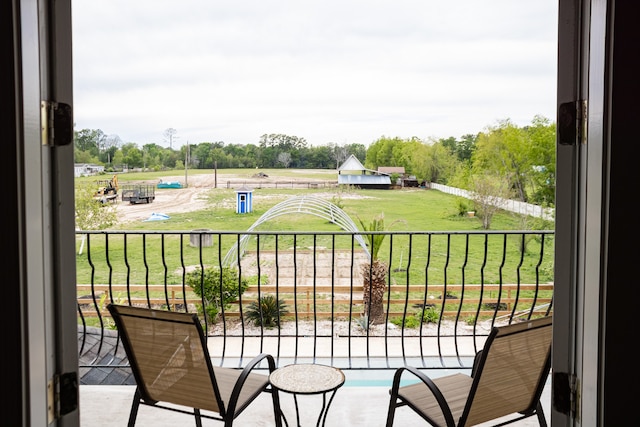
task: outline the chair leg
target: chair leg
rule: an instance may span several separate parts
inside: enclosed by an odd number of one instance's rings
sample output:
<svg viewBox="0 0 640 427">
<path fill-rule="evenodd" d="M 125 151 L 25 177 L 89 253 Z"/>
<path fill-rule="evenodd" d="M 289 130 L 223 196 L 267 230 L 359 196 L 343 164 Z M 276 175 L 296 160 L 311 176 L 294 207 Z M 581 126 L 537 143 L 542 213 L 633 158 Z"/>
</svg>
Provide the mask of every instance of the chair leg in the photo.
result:
<svg viewBox="0 0 640 427">
<path fill-rule="evenodd" d="M 387 418 L 386 427 L 392 427 L 394 419 L 396 406 L 397 399 L 398 397 L 396 391 L 394 390 L 391 394 Z"/>
<path fill-rule="evenodd" d="M 137 386 L 134 395 L 128 423 L 128 427 L 134 427 L 140 403 L 140 396 Z"/>
<path fill-rule="evenodd" d="M 537 405 L 536 412 L 540 427 L 547 427 L 547 424 L 542 405 L 540 401 L 538 401 Z"/>
<path fill-rule="evenodd" d="M 279 392 L 271 387 L 272 400 L 273 404 L 275 421 L 276 427 L 282 427 L 282 414 L 280 406 L 279 397 Z M 288 427 L 288 423 L 287 426 Z"/>
<path fill-rule="evenodd" d="M 198 408 L 194 408 L 194 414 L 196 422 L 196 427 L 202 427 L 202 421 L 200 411 Z"/>
</svg>

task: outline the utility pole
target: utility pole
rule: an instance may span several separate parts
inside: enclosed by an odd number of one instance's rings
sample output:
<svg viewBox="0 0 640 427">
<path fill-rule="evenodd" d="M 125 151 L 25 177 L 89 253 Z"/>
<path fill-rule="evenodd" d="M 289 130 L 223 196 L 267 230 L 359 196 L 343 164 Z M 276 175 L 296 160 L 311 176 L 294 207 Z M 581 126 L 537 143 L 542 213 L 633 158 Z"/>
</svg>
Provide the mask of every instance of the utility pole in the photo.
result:
<svg viewBox="0 0 640 427">
<path fill-rule="evenodd" d="M 186 144 L 185 161 L 185 187 L 188 187 L 188 165 L 190 157 L 189 150 L 189 143 L 188 140 Z"/>
</svg>

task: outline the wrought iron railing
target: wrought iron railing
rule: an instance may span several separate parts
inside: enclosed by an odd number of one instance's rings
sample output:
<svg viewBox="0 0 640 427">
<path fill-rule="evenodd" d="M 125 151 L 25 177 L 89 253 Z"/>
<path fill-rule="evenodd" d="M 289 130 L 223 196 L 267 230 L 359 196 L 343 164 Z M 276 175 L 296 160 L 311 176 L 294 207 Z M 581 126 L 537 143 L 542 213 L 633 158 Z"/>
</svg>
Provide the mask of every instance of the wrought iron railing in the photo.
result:
<svg viewBox="0 0 640 427">
<path fill-rule="evenodd" d="M 206 230 L 182 231 L 78 231 L 77 277 L 79 353 L 81 369 L 112 367 L 121 361 L 122 350 L 106 308 L 108 302 L 199 313 L 207 332 L 211 356 L 219 365 L 238 366 L 261 351 L 271 353 L 280 364 L 305 361 L 324 363 L 347 369 L 390 369 L 407 364 L 431 368 L 469 368 L 492 326 L 550 314 L 553 300 L 553 231 L 345 232 L 222 232 Z M 372 315 L 377 301 L 367 299 L 375 280 L 368 249 L 361 244 L 374 234 L 385 235 L 378 258 L 383 264 L 383 291 L 377 318 Z"/>
</svg>

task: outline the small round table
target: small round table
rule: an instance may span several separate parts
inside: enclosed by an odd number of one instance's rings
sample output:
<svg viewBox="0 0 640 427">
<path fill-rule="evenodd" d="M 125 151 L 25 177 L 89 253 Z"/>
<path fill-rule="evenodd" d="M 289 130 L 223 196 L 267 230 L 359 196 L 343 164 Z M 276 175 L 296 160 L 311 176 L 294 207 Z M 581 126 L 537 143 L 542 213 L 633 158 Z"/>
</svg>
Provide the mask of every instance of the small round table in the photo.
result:
<svg viewBox="0 0 640 427">
<path fill-rule="evenodd" d="M 344 374 L 340 369 L 325 365 L 317 364 L 292 364 L 277 369 L 270 374 L 269 379 L 272 386 L 277 390 L 293 394 L 296 412 L 297 427 L 300 427 L 300 419 L 297 398 L 297 394 L 322 394 L 322 408 L 320 412 L 316 426 L 319 427 L 322 420 L 322 426 L 324 426 L 326 419 L 326 415 L 337 390 L 344 384 L 345 378 Z M 327 404 L 326 397 L 328 392 L 333 392 Z M 288 423 L 282 412 L 281 414 L 287 427 Z"/>
</svg>

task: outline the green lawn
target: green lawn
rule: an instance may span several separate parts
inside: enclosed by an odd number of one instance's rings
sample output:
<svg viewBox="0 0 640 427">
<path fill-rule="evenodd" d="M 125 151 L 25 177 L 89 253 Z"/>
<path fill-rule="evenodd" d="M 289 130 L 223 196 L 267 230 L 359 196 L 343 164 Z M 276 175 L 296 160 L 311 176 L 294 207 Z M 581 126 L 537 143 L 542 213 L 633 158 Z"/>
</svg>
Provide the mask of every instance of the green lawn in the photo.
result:
<svg viewBox="0 0 640 427">
<path fill-rule="evenodd" d="M 198 229 L 243 232 L 251 228 L 271 207 L 288 198 L 307 193 L 322 193 L 345 211 L 360 229 L 359 217 L 365 224 L 377 215 L 384 214 L 387 231 L 424 233 L 415 235 L 399 234 L 386 238 L 381 253 L 398 270 L 391 275 L 393 283 L 415 282 L 420 284 L 431 271 L 431 280 L 460 283 L 464 277 L 466 283 L 496 283 L 500 281 L 534 283 L 540 274 L 542 282 L 553 280 L 553 236 L 545 239 L 545 259 L 539 267 L 539 239 L 524 238 L 527 248 L 522 257 L 523 236 L 481 235 L 468 237 L 463 234 L 427 234 L 422 232 L 469 231 L 482 231 L 481 219 L 460 215 L 459 198 L 438 191 L 421 189 L 383 190 L 333 189 L 328 196 L 325 190 L 260 189 L 253 192 L 253 212 L 239 215 L 235 211 L 237 193 L 233 189 L 209 189 L 207 208 L 199 211 L 171 214 L 170 220 L 128 223 L 112 228 L 116 230 L 185 232 L 185 236 L 134 236 L 128 238 L 126 248 L 122 237 L 110 237 L 108 255 L 113 269 L 100 271 L 106 260 L 106 238 L 97 235 L 92 238 L 93 261 L 99 269 L 91 271 L 86 253 L 78 255 L 78 283 L 89 283 L 91 274 L 98 283 L 107 283 L 110 275 L 113 283 L 145 283 L 148 274 L 152 283 L 181 283 L 179 272 L 184 259 L 189 266 L 199 264 L 199 250 L 189 245 L 189 231 Z M 254 231 L 269 232 L 340 232 L 339 227 L 322 218 L 307 214 L 288 214 L 266 222 Z M 296 236 L 280 235 L 277 242 L 279 248 L 305 248 L 313 245 L 349 249 L 351 240 L 343 237 L 334 241 L 324 236 Z M 525 218 L 509 212 L 500 212 L 492 219 L 492 230 L 553 229 L 553 224 Z M 310 171 L 308 176 L 302 172 L 282 169 L 262 171 L 272 176 L 288 176 L 333 179 L 336 171 Z M 228 236 L 207 249 L 205 255 L 216 260 L 231 248 L 236 238 Z M 177 171 L 161 173 L 120 174 L 120 181 L 148 180 L 177 175 Z M 276 243 L 274 236 L 263 236 L 258 247 L 264 250 L 274 249 Z M 218 174 L 252 175 L 255 170 L 219 170 Z M 213 171 L 190 171 L 190 173 L 209 173 Z M 413 264 L 407 269 L 409 255 Z"/>
</svg>

